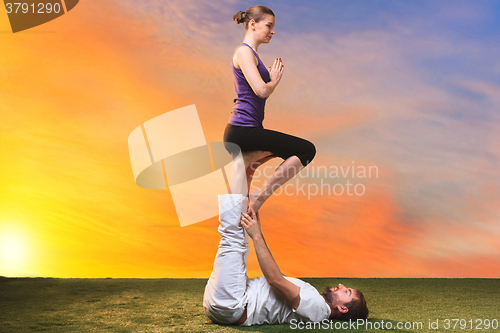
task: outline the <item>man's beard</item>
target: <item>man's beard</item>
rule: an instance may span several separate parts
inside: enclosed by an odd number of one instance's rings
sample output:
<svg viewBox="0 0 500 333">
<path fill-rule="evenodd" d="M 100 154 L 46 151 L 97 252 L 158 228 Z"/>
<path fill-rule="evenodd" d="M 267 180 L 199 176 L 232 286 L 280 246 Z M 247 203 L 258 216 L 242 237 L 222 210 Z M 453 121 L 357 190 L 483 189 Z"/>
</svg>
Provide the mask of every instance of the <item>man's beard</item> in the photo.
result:
<svg viewBox="0 0 500 333">
<path fill-rule="evenodd" d="M 337 302 L 337 296 L 328 286 L 328 289 L 322 293 L 323 296 L 327 302 L 328 303 L 332 305 L 335 305 Z"/>
</svg>

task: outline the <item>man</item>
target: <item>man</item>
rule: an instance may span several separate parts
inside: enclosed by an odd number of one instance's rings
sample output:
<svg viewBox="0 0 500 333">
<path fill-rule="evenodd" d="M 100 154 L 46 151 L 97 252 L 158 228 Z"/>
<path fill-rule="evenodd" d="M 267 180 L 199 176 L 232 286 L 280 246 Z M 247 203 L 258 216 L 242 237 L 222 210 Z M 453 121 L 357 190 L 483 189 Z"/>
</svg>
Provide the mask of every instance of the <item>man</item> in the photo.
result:
<svg viewBox="0 0 500 333">
<path fill-rule="evenodd" d="M 305 322 L 320 322 L 327 318 L 345 320 L 367 319 L 368 309 L 363 295 L 359 290 L 347 288 L 340 284 L 334 288 L 327 287 L 321 296 L 310 284 L 301 280 L 284 276 L 281 272 L 268 247 L 262 234 L 259 214 L 250 209 L 250 215 L 246 214 L 248 199 L 241 194 L 219 195 L 219 218 L 220 224 L 218 230 L 221 238 L 212 273 L 205 289 L 203 305 L 206 314 L 214 323 L 246 326 L 268 324 L 282 324 L 291 323 L 293 319 Z M 252 279 L 247 277 L 248 235 L 252 238 L 260 267 L 265 276 Z"/>
</svg>

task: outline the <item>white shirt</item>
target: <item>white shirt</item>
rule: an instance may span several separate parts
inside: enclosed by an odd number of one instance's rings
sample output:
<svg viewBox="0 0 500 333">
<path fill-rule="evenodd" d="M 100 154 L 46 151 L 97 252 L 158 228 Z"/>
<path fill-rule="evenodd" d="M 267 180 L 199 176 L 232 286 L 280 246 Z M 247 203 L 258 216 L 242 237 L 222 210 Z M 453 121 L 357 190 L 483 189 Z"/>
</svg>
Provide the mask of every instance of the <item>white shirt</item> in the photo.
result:
<svg viewBox="0 0 500 333">
<path fill-rule="evenodd" d="M 284 277 L 300 288 L 300 302 L 297 310 L 293 309 L 279 293 L 271 287 L 264 277 L 260 277 L 247 280 L 247 290 L 246 290 L 248 302 L 247 307 L 247 319 L 241 326 L 246 326 L 268 324 L 283 324 L 290 323 L 293 318 L 300 322 L 320 322 L 329 317 L 331 312 L 330 308 L 323 298 L 313 286 L 297 278 Z"/>
</svg>

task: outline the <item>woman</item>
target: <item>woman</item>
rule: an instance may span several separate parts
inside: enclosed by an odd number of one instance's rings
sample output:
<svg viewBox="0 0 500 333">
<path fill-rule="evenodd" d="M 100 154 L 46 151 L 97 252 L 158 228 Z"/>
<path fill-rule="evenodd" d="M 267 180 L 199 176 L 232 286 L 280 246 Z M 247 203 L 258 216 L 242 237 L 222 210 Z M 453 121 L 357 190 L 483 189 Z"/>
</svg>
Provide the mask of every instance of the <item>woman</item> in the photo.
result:
<svg viewBox="0 0 500 333">
<path fill-rule="evenodd" d="M 230 188 L 231 193 L 240 193 L 247 195 L 250 188 L 251 181 L 256 168 L 270 159 L 276 157 L 280 157 L 285 161 L 278 166 L 274 173 L 261 189 L 249 192 L 250 203 L 249 208 L 257 212 L 264 202 L 271 196 L 274 191 L 293 177 L 314 158 L 316 151 L 314 145 L 309 141 L 293 136 L 263 128 L 265 101 L 272 93 L 282 78 L 284 67 L 280 58 L 276 58 L 272 66 L 267 69 L 260 59 L 257 53 L 258 46 L 263 43 L 268 44 L 274 34 L 275 16 L 271 9 L 260 5 L 248 8 L 246 12 L 240 11 L 234 15 L 233 20 L 238 24 L 242 24 L 246 31 L 243 42 L 236 50 L 233 57 L 232 66 L 237 97 L 228 123 L 224 135 L 224 142 L 237 144 L 242 152 L 243 161 L 239 164 L 234 162 L 233 179 Z M 243 189 L 233 185 L 241 183 L 240 177 L 246 177 L 248 187 Z M 230 144 L 226 144 L 226 149 L 231 153 L 237 152 Z"/>
</svg>

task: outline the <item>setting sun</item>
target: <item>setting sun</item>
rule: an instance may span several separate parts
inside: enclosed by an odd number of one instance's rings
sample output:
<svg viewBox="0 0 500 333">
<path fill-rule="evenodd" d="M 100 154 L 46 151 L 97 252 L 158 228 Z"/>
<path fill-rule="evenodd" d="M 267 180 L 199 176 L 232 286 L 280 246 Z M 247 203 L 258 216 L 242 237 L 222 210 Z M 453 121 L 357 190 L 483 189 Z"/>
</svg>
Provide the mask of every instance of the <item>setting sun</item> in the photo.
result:
<svg viewBox="0 0 500 333">
<path fill-rule="evenodd" d="M 30 251 L 29 247 L 29 243 L 26 237 L 20 231 L 8 226 L 4 226 L 0 235 L 0 267 L 2 270 L 2 274 L 10 275 L 22 272 L 26 273 L 26 269 L 28 265 Z"/>
</svg>

